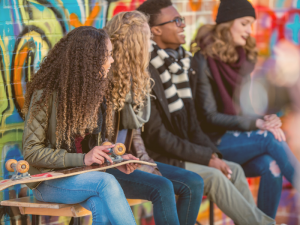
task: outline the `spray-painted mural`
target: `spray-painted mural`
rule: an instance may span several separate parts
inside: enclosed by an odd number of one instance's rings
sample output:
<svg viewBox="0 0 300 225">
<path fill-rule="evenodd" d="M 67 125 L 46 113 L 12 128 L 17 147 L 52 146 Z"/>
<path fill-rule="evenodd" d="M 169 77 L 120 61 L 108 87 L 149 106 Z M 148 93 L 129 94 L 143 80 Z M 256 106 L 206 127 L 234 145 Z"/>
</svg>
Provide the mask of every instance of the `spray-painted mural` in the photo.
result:
<svg viewBox="0 0 300 225">
<path fill-rule="evenodd" d="M 57 41 L 74 28 L 84 25 L 102 28 L 111 17 L 119 12 L 133 10 L 141 4 L 144 0 L 36 0 L 0 0 L 0 150 L 1 156 L 0 179 L 8 178 L 9 174 L 4 168 L 5 162 L 9 159 L 14 158 L 18 160 L 22 159 L 22 143 L 23 121 L 19 113 L 24 103 L 25 84 L 38 68 L 40 63 Z M 258 21 L 254 26 L 254 32 L 260 53 L 265 56 L 273 55 L 272 50 L 280 41 L 285 40 L 292 42 L 295 48 L 299 48 L 300 14 L 300 0 L 252 0 L 251 2 L 256 6 Z M 197 30 L 201 25 L 213 22 L 218 8 L 219 0 L 173 0 L 174 5 L 186 20 L 186 26 L 185 31 L 187 39 L 186 47 L 187 49 Z M 137 220 L 137 224 L 144 225 L 154 224 L 152 213 L 152 207 L 150 203 L 139 206 L 132 207 Z M 0 207 L 0 213 L 1 223 L 9 224 L 18 221 L 28 221 L 27 216 L 22 216 L 17 209 L 6 207 Z M 0 192 L 0 200 L 3 200 L 31 195 L 31 191 L 24 185 L 19 185 Z M 42 217 L 42 223 L 68 224 L 69 218 L 63 217 Z M 201 207 L 198 220 L 205 224 L 207 223 L 208 207 L 208 202 L 204 201 Z M 221 212 L 216 211 L 216 219 L 224 224 L 232 224 Z M 86 224 L 91 223 L 91 218 L 82 218 Z M 285 193 L 284 198 L 292 198 Z M 268 61 L 263 59 L 261 65 Z M 257 185 L 257 180 L 252 182 Z"/>
</svg>

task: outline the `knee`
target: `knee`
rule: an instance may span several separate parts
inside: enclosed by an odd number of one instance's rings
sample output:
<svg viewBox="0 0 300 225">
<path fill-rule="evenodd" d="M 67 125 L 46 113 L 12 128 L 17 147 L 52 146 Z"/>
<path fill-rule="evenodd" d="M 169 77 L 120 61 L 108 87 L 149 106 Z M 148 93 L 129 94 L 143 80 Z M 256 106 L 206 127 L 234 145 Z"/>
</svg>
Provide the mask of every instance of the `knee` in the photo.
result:
<svg viewBox="0 0 300 225">
<path fill-rule="evenodd" d="M 204 189 L 204 183 L 203 178 L 199 175 L 193 172 L 189 172 L 186 176 L 186 182 L 185 180 L 186 185 L 188 185 L 192 191 L 195 190 L 199 191 L 200 189 L 202 193 Z"/>
<path fill-rule="evenodd" d="M 159 192 L 166 193 L 170 192 L 174 192 L 174 187 L 171 181 L 168 179 L 164 177 L 160 177 L 159 181 L 158 182 L 154 184 L 156 188 L 155 189 Z"/>
<path fill-rule="evenodd" d="M 281 177 L 281 171 L 276 161 L 274 160 L 272 160 L 272 161 L 268 163 L 268 172 L 270 173 L 267 173 L 272 175 L 272 177 L 276 178 Z"/>
<path fill-rule="evenodd" d="M 212 167 L 209 174 L 210 175 L 206 177 L 205 182 L 205 189 L 211 189 L 213 187 L 217 187 L 222 186 L 223 181 L 224 182 L 227 182 L 228 179 L 225 176 L 220 170 L 213 168 Z"/>
<path fill-rule="evenodd" d="M 244 176 L 245 178 L 245 174 L 243 169 L 239 164 L 235 163 L 231 163 L 230 165 L 230 169 L 232 170 L 233 175 L 240 176 Z"/>
<path fill-rule="evenodd" d="M 93 177 L 93 179 L 97 179 L 98 183 L 97 190 L 99 192 L 105 189 L 107 191 L 111 193 L 117 194 L 118 192 L 122 193 L 122 189 L 119 183 L 113 175 L 103 172 L 99 173 L 98 171 L 98 174 Z"/>
</svg>

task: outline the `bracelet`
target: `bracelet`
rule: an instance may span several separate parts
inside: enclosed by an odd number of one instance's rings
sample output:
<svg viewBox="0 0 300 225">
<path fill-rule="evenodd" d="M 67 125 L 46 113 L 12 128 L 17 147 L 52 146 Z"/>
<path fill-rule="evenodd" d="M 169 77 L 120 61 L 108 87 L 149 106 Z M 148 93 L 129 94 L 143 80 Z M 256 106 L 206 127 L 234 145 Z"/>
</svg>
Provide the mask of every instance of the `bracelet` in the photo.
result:
<svg viewBox="0 0 300 225">
<path fill-rule="evenodd" d="M 84 152 L 83 157 L 83 165 L 85 165 L 85 156 L 86 154 Z"/>
</svg>

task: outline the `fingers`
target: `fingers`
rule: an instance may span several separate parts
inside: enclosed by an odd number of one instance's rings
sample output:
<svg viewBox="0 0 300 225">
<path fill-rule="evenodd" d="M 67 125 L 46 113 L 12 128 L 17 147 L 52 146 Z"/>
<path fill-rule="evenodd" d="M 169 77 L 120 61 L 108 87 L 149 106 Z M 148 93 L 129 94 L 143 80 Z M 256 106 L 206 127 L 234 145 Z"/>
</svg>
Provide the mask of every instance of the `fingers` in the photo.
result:
<svg viewBox="0 0 300 225">
<path fill-rule="evenodd" d="M 129 160 L 130 159 L 134 160 L 138 160 L 140 159 L 130 154 L 125 154 L 127 155 L 123 155 L 122 158 L 125 159 Z"/>
<path fill-rule="evenodd" d="M 271 114 L 273 115 L 267 115 L 263 118 L 265 119 L 267 128 L 280 128 L 282 125 L 281 119 L 275 114 Z"/>
<path fill-rule="evenodd" d="M 226 175 L 229 180 L 231 177 L 232 172 L 229 166 L 223 161 L 224 165 L 224 170 L 226 171 L 227 175 Z"/>
<path fill-rule="evenodd" d="M 276 140 L 281 141 L 281 137 L 279 131 L 278 133 L 278 129 L 269 129 L 269 130 L 274 136 Z"/>
<path fill-rule="evenodd" d="M 130 174 L 131 173 L 136 169 L 134 165 L 132 164 L 126 164 L 126 168 L 127 170 L 126 174 Z"/>
<path fill-rule="evenodd" d="M 104 161 L 104 157 L 105 158 L 111 163 L 113 163 L 112 159 L 104 152 L 102 151 L 98 151 L 97 153 L 96 151 L 96 156 L 99 156 L 95 158 L 99 158 L 98 159 L 102 157 Z"/>
<path fill-rule="evenodd" d="M 282 125 L 282 123 L 280 119 L 276 119 L 278 120 L 268 121 L 266 121 L 265 126 L 268 128 L 280 128 Z"/>
<path fill-rule="evenodd" d="M 286 141 L 286 137 L 282 129 L 281 130 L 279 127 L 278 132 L 280 136 L 282 141 Z"/>
</svg>

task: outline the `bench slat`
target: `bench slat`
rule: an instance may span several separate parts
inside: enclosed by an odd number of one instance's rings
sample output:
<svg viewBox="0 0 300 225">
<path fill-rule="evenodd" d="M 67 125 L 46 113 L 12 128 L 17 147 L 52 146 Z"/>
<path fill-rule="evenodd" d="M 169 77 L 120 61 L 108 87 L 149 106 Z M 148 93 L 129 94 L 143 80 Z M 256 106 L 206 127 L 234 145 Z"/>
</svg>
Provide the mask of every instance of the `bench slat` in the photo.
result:
<svg viewBox="0 0 300 225">
<path fill-rule="evenodd" d="M 25 215 L 26 214 L 38 215 L 51 216 L 59 216 L 76 217 L 80 217 L 84 216 L 91 215 L 91 212 L 83 207 L 79 204 L 65 204 L 53 203 L 41 202 L 37 200 L 32 196 L 27 196 L 29 197 L 24 197 L 16 199 L 12 199 L 3 201 L 1 201 L 1 205 L 5 206 L 18 207 L 19 207 L 21 214 Z M 127 199 L 128 202 L 130 206 L 141 204 L 145 202 L 147 202 L 147 200 L 135 199 Z"/>
<path fill-rule="evenodd" d="M 37 200 L 32 196 L 27 196 L 29 197 L 24 197 L 16 199 L 12 199 L 3 201 L 1 201 L 1 205 L 6 206 L 23 207 L 42 208 L 46 208 L 59 209 L 67 207 L 70 207 L 70 204 L 66 204 L 52 203 L 41 202 Z"/>
</svg>

